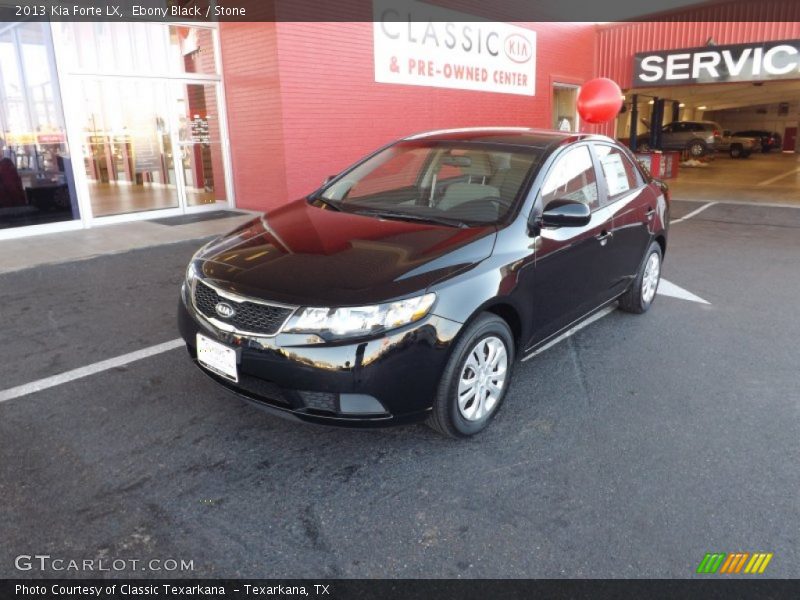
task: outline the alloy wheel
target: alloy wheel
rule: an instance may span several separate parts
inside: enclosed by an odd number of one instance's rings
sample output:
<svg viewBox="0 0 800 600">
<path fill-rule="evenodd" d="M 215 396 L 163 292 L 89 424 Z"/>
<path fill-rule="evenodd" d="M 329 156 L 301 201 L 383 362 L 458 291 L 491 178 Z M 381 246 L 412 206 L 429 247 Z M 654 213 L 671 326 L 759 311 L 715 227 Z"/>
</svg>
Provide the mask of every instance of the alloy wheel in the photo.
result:
<svg viewBox="0 0 800 600">
<path fill-rule="evenodd" d="M 660 277 L 660 259 L 658 253 L 654 252 L 648 257 L 642 281 L 642 288 L 641 293 L 642 299 L 645 304 L 649 304 L 653 299 L 657 290 Z"/>
<path fill-rule="evenodd" d="M 460 376 L 458 386 L 458 406 L 460 414 L 468 421 L 476 421 L 485 417 L 495 409 L 502 395 L 508 369 L 508 355 L 504 342 L 496 336 L 489 336 L 478 341 L 469 353 Z"/>
</svg>

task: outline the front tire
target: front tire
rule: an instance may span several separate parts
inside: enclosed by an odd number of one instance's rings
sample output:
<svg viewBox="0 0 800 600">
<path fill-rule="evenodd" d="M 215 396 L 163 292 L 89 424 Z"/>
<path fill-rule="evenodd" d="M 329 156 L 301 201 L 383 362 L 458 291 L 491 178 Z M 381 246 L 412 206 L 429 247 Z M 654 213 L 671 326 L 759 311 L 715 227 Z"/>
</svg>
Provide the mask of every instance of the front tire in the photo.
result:
<svg viewBox="0 0 800 600">
<path fill-rule="evenodd" d="M 650 307 L 655 297 L 660 280 L 661 266 L 663 256 L 660 245 L 654 241 L 650 246 L 641 265 L 636 278 L 629 289 L 619 298 L 619 305 L 622 310 L 636 314 L 645 313 Z"/>
<path fill-rule="evenodd" d="M 743 150 L 741 146 L 739 145 L 732 145 L 729 150 L 730 157 L 733 158 L 737 158 L 744 157 L 743 154 Z"/>
<path fill-rule="evenodd" d="M 691 141 L 687 147 L 688 152 L 693 158 L 697 158 L 701 157 L 705 155 L 707 150 L 706 144 L 700 140 Z"/>
<path fill-rule="evenodd" d="M 446 436 L 455 438 L 471 436 L 483 430 L 496 414 L 509 387 L 515 355 L 514 339 L 508 324 L 496 315 L 486 313 L 481 315 L 470 324 L 457 341 L 442 375 L 431 415 L 427 422 L 432 428 Z"/>
</svg>

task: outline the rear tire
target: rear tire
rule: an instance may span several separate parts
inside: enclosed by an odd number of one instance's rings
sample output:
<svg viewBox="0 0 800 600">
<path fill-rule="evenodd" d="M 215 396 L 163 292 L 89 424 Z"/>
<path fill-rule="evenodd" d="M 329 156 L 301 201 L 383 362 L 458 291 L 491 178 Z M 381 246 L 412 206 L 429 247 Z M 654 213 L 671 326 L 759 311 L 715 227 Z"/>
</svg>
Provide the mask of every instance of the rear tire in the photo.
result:
<svg viewBox="0 0 800 600">
<path fill-rule="evenodd" d="M 622 310 L 636 314 L 642 314 L 650 308 L 655 297 L 660 280 L 662 253 L 660 245 L 654 241 L 649 247 L 636 278 L 630 287 L 619 299 L 619 305 Z"/>
<path fill-rule="evenodd" d="M 743 150 L 741 146 L 739 145 L 731 145 L 729 152 L 731 158 L 743 158 Z"/>
<path fill-rule="evenodd" d="M 428 425 L 443 435 L 454 438 L 468 437 L 482 431 L 495 416 L 504 398 L 510 383 L 515 354 L 513 335 L 507 323 L 495 314 L 485 313 L 476 318 L 467 328 L 457 341 L 442 375 L 431 414 L 427 421 Z"/>
</svg>

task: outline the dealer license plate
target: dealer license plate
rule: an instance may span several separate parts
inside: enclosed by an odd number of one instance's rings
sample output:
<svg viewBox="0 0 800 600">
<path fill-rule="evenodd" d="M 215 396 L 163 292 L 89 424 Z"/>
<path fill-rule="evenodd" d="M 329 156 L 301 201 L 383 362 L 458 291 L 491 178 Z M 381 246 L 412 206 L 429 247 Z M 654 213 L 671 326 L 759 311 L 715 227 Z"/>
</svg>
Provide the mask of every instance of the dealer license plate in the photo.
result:
<svg viewBox="0 0 800 600">
<path fill-rule="evenodd" d="M 211 371 L 217 374 L 238 383 L 237 358 L 235 350 L 197 333 L 197 357 L 200 364 Z"/>
</svg>

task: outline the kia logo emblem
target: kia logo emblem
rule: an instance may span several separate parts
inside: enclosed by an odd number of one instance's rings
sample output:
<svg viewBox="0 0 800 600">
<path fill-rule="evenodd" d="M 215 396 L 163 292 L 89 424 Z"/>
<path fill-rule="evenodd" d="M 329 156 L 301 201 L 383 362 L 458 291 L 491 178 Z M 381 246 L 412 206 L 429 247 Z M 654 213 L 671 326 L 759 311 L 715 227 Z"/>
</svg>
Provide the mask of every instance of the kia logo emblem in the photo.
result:
<svg viewBox="0 0 800 600">
<path fill-rule="evenodd" d="M 531 42 L 527 38 L 520 34 L 511 34 L 505 38 L 504 49 L 506 54 L 509 59 L 517 63 L 524 63 L 529 61 L 533 55 L 533 50 Z"/>
<path fill-rule="evenodd" d="M 221 317 L 226 318 L 231 318 L 235 313 L 235 309 L 229 304 L 225 302 L 220 302 L 216 304 L 215 309 L 216 313 Z"/>
</svg>

